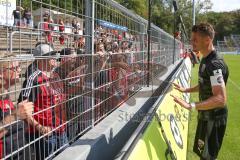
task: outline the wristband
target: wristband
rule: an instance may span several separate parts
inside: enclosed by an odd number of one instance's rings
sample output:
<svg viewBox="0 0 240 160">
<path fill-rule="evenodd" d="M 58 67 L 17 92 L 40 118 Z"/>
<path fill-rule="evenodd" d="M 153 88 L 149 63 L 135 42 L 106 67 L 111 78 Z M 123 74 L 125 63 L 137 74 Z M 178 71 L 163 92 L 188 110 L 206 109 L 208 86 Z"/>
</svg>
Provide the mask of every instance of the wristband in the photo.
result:
<svg viewBox="0 0 240 160">
<path fill-rule="evenodd" d="M 190 104 L 192 112 L 193 111 L 197 110 L 196 109 L 196 104 L 194 102 Z"/>
</svg>

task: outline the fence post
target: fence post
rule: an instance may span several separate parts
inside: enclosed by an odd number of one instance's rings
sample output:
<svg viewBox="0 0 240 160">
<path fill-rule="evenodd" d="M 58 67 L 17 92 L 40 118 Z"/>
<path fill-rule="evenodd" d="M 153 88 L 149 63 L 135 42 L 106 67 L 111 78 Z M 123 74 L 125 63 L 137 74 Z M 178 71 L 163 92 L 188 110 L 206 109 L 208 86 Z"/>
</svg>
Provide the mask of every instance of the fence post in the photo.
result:
<svg viewBox="0 0 240 160">
<path fill-rule="evenodd" d="M 149 64 L 150 62 L 150 58 L 152 53 L 151 52 L 151 2 L 153 1 L 149 0 L 148 3 L 148 61 L 147 68 L 148 72 L 147 79 L 147 87 L 149 87 L 150 83 L 149 85 L 150 81 L 150 72 L 149 74 L 150 70 L 150 64 Z"/>
<path fill-rule="evenodd" d="M 144 24 L 140 25 L 140 34 L 141 32 L 140 39 L 140 45 L 141 51 L 140 49 L 142 61 L 142 66 L 141 66 L 143 70 L 145 66 L 144 67 L 145 63 L 144 65 L 145 59 L 145 32 L 146 34 L 145 30 L 145 26 L 143 25 Z M 143 78 L 141 81 L 141 82 L 142 87 L 145 83 Z"/>
<path fill-rule="evenodd" d="M 86 7 L 85 13 L 86 17 L 85 26 L 85 31 L 84 35 L 86 35 L 85 40 L 86 40 L 86 44 L 85 53 L 89 55 L 90 53 L 91 55 L 91 61 L 90 59 L 88 66 L 89 64 L 89 70 L 92 72 L 91 77 L 89 77 L 87 78 L 87 82 L 91 82 L 91 99 L 92 115 L 92 127 L 94 127 L 95 118 L 94 111 L 94 107 L 95 103 L 94 101 L 95 97 L 94 86 L 94 49 L 94 24 L 95 6 L 95 0 L 85 0 L 85 9 Z"/>
</svg>

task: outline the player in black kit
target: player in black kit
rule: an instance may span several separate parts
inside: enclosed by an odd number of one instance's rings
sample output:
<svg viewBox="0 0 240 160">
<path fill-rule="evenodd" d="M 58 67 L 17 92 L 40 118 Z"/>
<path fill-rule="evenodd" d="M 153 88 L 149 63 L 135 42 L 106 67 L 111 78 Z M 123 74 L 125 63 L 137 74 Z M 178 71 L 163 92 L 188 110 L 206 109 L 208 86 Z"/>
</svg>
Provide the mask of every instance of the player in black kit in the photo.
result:
<svg viewBox="0 0 240 160">
<path fill-rule="evenodd" d="M 188 103 L 178 97 L 172 95 L 175 102 L 181 105 L 181 106 L 190 110 L 198 110 L 198 123 L 193 150 L 200 158 L 202 160 L 215 160 L 217 157 L 222 144 L 223 139 L 225 132 L 227 121 L 228 110 L 227 109 L 226 102 L 227 98 L 226 93 L 226 87 L 227 81 L 229 74 L 228 68 L 223 59 L 218 55 L 213 46 L 213 41 L 215 33 L 213 28 L 210 24 L 206 23 L 201 23 L 192 27 L 192 38 L 191 40 L 194 51 L 199 51 L 202 53 L 203 57 L 200 64 L 198 75 L 198 84 L 194 87 L 185 89 L 178 85 L 174 83 L 174 87 L 178 90 L 182 92 L 199 92 L 199 102 L 193 103 Z"/>
</svg>

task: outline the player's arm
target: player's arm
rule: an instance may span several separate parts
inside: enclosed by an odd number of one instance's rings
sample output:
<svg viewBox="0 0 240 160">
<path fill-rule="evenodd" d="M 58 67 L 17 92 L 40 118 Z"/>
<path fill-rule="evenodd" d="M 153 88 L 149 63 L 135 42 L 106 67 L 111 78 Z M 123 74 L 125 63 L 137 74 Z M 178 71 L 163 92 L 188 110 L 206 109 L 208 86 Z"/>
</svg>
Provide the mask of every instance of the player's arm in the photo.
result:
<svg viewBox="0 0 240 160">
<path fill-rule="evenodd" d="M 171 95 L 176 103 L 180 104 L 183 107 L 190 110 L 194 109 L 201 110 L 208 110 L 217 108 L 221 108 L 225 107 L 226 101 L 227 101 L 226 90 L 225 84 L 222 72 L 223 69 L 225 72 L 223 65 L 218 63 L 216 64 L 211 65 L 208 67 L 209 79 L 211 81 L 212 93 L 213 95 L 209 98 L 208 99 L 201 102 L 193 103 L 190 104 L 181 99 L 180 98 L 173 95 Z"/>
<path fill-rule="evenodd" d="M 196 103 L 196 109 L 199 110 L 207 110 L 217 108 L 221 108 L 225 106 L 226 104 L 227 99 L 226 92 L 226 88 L 225 83 L 223 77 L 222 70 L 220 69 L 218 69 L 213 71 L 213 75 L 211 76 L 210 77 L 212 89 L 213 96 L 204 101 Z"/>
</svg>

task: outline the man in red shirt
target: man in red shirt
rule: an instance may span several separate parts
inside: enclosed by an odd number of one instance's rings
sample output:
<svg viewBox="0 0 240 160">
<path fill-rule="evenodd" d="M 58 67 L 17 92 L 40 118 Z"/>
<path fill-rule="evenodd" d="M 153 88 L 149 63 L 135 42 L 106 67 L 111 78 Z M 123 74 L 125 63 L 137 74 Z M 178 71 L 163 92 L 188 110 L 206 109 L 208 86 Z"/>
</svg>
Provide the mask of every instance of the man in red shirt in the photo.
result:
<svg viewBox="0 0 240 160">
<path fill-rule="evenodd" d="M 68 141 L 65 130 L 65 119 L 66 121 L 65 105 L 66 101 L 64 91 L 63 84 L 58 74 L 54 73 L 53 70 L 57 65 L 57 60 L 59 57 L 58 53 L 51 47 L 47 44 L 39 44 L 32 53 L 36 58 L 36 59 L 31 66 L 27 71 L 25 75 L 26 79 L 23 84 L 23 90 L 20 95 L 18 100 L 27 100 L 34 103 L 34 116 L 26 121 L 29 123 L 29 142 L 34 141 L 35 145 L 31 145 L 33 146 L 36 153 L 36 159 L 52 158 L 53 154 L 58 150 L 61 150 L 68 145 Z"/>
</svg>

